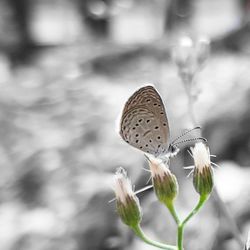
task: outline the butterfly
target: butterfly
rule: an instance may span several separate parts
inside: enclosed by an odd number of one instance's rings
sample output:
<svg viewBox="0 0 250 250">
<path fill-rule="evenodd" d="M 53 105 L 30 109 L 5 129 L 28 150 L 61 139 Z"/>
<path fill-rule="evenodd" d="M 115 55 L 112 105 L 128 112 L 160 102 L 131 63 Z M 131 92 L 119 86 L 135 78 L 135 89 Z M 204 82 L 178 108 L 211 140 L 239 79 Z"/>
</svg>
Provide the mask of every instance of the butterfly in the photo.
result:
<svg viewBox="0 0 250 250">
<path fill-rule="evenodd" d="M 168 159 L 177 155 L 180 149 L 176 145 L 186 141 L 194 140 L 193 139 L 185 140 L 181 142 L 178 142 L 179 139 L 191 131 L 201 127 L 196 127 L 183 133 L 183 134 L 170 143 L 170 132 L 168 120 L 164 105 L 161 97 L 157 90 L 151 84 L 140 88 L 128 99 L 124 106 L 121 117 L 120 124 L 120 130 L 119 132 L 123 140 L 132 146 L 144 152 L 163 159 Z M 205 138 L 193 138 L 196 140 Z"/>
</svg>

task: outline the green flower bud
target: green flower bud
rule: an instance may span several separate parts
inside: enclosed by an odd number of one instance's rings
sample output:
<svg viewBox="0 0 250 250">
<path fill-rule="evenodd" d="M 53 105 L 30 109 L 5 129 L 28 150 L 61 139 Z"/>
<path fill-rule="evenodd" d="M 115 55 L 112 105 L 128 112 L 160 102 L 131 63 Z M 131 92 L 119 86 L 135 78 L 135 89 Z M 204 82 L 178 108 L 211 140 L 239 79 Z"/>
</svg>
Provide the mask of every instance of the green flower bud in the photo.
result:
<svg viewBox="0 0 250 250">
<path fill-rule="evenodd" d="M 125 224 L 131 227 L 135 227 L 136 226 L 140 223 L 142 215 L 140 206 L 139 201 L 134 192 L 130 181 L 127 176 L 126 172 L 123 168 L 119 168 L 116 173 L 115 175 L 114 182 L 114 189 L 116 196 L 116 203 L 117 211 L 120 217 Z"/>
<path fill-rule="evenodd" d="M 163 163 L 162 160 L 155 158 L 152 156 L 148 156 L 149 164 L 151 172 L 153 182 L 154 190 L 159 201 L 163 203 L 167 206 L 170 204 L 172 204 L 178 193 L 178 184 L 176 178 L 171 172 L 168 166 Z"/>
<path fill-rule="evenodd" d="M 196 143 L 194 148 L 191 148 L 194 160 L 194 166 L 195 164 L 193 175 L 193 184 L 195 188 L 196 191 L 201 195 L 209 195 L 211 192 L 213 188 L 213 170 L 211 166 L 210 155 L 209 149 L 204 143 L 200 142 Z"/>
</svg>

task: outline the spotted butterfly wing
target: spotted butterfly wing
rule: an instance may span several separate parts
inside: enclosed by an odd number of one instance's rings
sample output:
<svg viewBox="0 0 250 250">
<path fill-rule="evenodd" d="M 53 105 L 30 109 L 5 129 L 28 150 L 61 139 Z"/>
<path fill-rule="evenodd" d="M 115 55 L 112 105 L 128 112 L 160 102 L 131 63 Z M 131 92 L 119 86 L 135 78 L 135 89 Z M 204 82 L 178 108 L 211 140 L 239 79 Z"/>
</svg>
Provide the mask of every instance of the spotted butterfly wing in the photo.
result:
<svg viewBox="0 0 250 250">
<path fill-rule="evenodd" d="M 120 134 L 123 139 L 129 144 L 134 147 L 144 152 L 152 154 L 156 156 L 162 155 L 168 151 L 169 143 L 169 128 L 168 121 L 163 102 L 159 94 L 153 86 L 144 86 L 138 90 L 129 98 L 124 107 L 122 114 L 120 125 Z"/>
</svg>

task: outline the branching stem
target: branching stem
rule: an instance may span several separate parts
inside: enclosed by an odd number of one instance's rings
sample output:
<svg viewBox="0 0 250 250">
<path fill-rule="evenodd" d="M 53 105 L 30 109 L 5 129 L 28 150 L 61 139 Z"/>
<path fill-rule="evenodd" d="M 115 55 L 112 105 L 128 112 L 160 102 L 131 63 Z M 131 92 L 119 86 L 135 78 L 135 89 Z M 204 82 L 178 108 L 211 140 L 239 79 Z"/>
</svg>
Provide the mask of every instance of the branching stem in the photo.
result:
<svg viewBox="0 0 250 250">
<path fill-rule="evenodd" d="M 187 222 L 202 208 L 204 204 L 207 200 L 209 196 L 210 195 L 201 195 L 199 201 L 195 207 L 182 222 L 178 224 L 178 231 L 177 240 L 178 250 L 183 250 L 183 238 L 184 228 Z"/>
<path fill-rule="evenodd" d="M 133 227 L 133 230 L 138 237 L 146 243 L 150 245 L 154 246 L 160 249 L 171 250 L 178 250 L 176 246 L 164 244 L 150 239 L 150 238 L 147 237 L 141 228 L 140 225 L 136 225 L 138 226 Z"/>
</svg>

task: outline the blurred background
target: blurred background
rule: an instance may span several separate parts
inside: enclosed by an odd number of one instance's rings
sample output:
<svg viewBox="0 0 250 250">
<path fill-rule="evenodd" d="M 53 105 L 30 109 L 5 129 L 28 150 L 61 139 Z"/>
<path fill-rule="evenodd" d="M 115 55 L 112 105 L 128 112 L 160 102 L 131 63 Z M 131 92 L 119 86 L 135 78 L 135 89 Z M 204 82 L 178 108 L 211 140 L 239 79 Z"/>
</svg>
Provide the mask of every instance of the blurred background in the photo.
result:
<svg viewBox="0 0 250 250">
<path fill-rule="evenodd" d="M 164 99 L 173 138 L 192 126 L 188 110 L 186 93 L 174 63 L 171 59 L 171 51 L 178 38 L 187 35 L 195 38 L 206 35 L 211 41 L 210 56 L 202 70 L 196 76 L 196 83 L 199 93 L 194 109 L 198 120 L 208 141 L 211 153 L 218 155 L 214 160 L 221 167 L 214 170 L 218 191 L 245 239 L 250 225 L 250 72 L 250 0 L 244 0 L 24 0 L 0 0 L 0 208 L 0 244 L 2 250 L 136 250 L 150 250 L 154 248 L 143 243 L 133 235 L 129 229 L 120 222 L 113 203 L 108 203 L 114 196 L 112 189 L 112 177 L 117 167 L 122 166 L 127 169 L 136 189 L 144 187 L 150 175 L 141 168 L 148 167 L 143 154 L 124 143 L 116 131 L 116 120 L 126 100 L 137 88 L 146 83 L 154 83 Z M 234 236 L 230 224 L 223 214 L 216 200 L 212 197 L 201 212 L 188 225 L 185 232 L 185 249 L 200 250 L 228 250 L 241 249 Z M 151 238 L 175 244 L 175 225 L 167 210 L 156 199 L 152 190 L 139 195 L 143 213 L 142 227 Z M 187 144 L 176 158 L 171 161 L 171 169 L 177 175 L 180 187 L 177 208 L 182 216 L 186 215 L 197 201 L 198 197 L 193 188 L 191 178 L 186 178 L 188 171 L 182 168 L 193 163 L 187 152 Z"/>
</svg>

